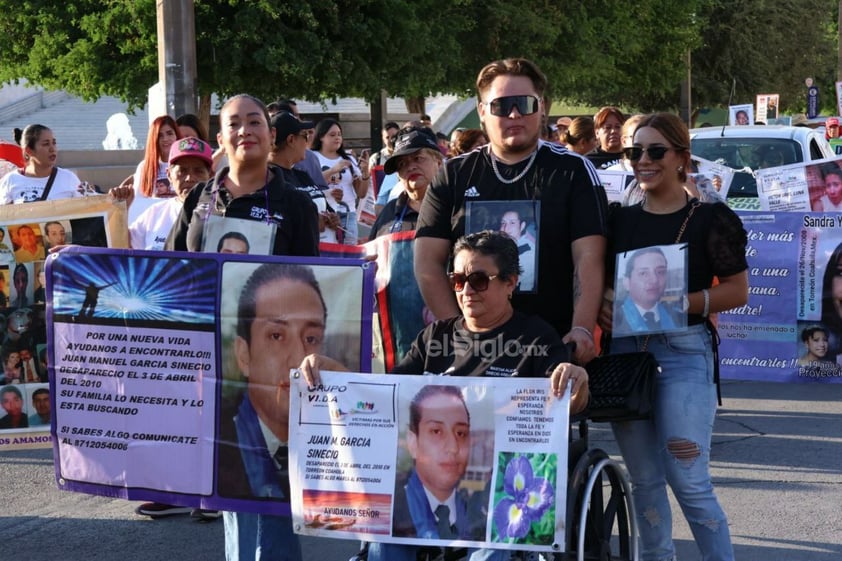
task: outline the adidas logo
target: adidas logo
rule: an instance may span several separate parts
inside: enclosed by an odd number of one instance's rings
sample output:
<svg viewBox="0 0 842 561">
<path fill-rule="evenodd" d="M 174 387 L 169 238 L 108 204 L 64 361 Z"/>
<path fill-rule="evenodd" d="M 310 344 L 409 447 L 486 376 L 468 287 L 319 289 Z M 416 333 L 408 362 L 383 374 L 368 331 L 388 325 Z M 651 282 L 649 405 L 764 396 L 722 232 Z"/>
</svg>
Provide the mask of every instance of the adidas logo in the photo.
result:
<svg viewBox="0 0 842 561">
<path fill-rule="evenodd" d="M 478 191 L 475 186 L 471 186 L 470 188 L 465 191 L 464 196 L 467 197 L 479 197 L 480 195 Z"/>
</svg>

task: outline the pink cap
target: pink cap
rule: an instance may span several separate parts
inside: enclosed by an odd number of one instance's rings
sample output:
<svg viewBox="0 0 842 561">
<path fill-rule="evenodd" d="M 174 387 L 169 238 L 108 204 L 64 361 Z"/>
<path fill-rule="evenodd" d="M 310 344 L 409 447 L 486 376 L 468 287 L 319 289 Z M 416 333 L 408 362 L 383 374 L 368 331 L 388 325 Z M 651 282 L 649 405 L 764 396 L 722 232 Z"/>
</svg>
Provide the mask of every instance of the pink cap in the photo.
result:
<svg viewBox="0 0 842 561">
<path fill-rule="evenodd" d="M 831 117 L 826 120 L 825 125 L 826 127 L 835 126 L 839 127 L 839 118 L 835 117 Z"/>
<path fill-rule="evenodd" d="M 169 164 L 173 164 L 179 159 L 186 157 L 195 157 L 204 161 L 209 167 L 213 167 L 212 150 L 209 144 L 201 140 L 194 137 L 187 137 L 177 140 L 171 147 L 169 157 Z"/>
</svg>

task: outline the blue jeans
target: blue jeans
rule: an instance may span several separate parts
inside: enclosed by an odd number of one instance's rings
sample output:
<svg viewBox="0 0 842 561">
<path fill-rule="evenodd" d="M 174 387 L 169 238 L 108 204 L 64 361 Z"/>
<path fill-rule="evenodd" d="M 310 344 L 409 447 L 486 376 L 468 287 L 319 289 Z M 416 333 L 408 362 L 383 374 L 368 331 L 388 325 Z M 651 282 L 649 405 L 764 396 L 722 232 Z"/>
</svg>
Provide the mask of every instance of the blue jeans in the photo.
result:
<svg viewBox="0 0 842 561">
<path fill-rule="evenodd" d="M 223 515 L 225 542 L 225 561 L 302 561 L 302 556 L 298 536 L 293 533 L 291 517 L 241 512 L 232 512 L 224 511 Z"/>
<path fill-rule="evenodd" d="M 346 245 L 357 245 L 359 234 L 357 216 L 357 212 L 350 212 L 343 216 L 341 222 L 342 222 L 341 227 L 345 229 L 343 243 Z"/>
<path fill-rule="evenodd" d="M 370 543 L 368 552 L 367 561 L 415 561 L 418 547 L 413 545 L 409 545 L 389 543 Z M 468 561 L 507 561 L 512 553 L 510 550 L 482 549 L 469 549 Z"/>
<path fill-rule="evenodd" d="M 647 349 L 654 354 L 662 368 L 657 380 L 657 394 L 653 420 L 612 423 L 612 428 L 632 480 L 633 494 L 641 536 L 641 558 L 645 561 L 665 561 L 674 559 L 675 551 L 672 536 L 672 515 L 666 489 L 669 484 L 691 529 L 704 561 L 732 561 L 734 557 L 727 520 L 713 490 L 709 467 L 712 432 L 717 400 L 713 374 L 713 353 L 711 336 L 704 325 L 693 325 L 686 332 L 651 335 Z M 643 337 L 625 337 L 612 340 L 611 353 L 632 352 L 641 349 Z"/>
</svg>

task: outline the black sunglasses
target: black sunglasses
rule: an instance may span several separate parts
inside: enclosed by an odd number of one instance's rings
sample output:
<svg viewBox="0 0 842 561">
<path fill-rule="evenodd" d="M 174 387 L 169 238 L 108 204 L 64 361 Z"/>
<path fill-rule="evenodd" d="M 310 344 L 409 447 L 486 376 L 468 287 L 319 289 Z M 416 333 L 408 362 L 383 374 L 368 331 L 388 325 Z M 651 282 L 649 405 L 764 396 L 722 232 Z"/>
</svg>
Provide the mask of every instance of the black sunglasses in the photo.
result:
<svg viewBox="0 0 842 561">
<path fill-rule="evenodd" d="M 626 147 L 622 149 L 624 156 L 631 161 L 638 161 L 643 157 L 644 152 L 648 154 L 650 160 L 655 161 L 662 160 L 668 151 L 673 150 L 671 147 L 659 146 L 651 146 L 647 148 L 635 146 L 633 147 Z"/>
<path fill-rule="evenodd" d="M 457 292 L 463 291 L 467 282 L 476 292 L 482 292 L 488 289 L 490 281 L 498 277 L 499 275 L 489 275 L 483 271 L 476 271 L 467 275 L 463 273 L 449 273 L 448 276 L 452 289 Z"/>
<path fill-rule="evenodd" d="M 524 116 L 536 113 L 539 109 L 539 99 L 531 95 L 515 95 L 500 97 L 492 100 L 486 103 L 491 114 L 500 117 L 508 117 L 511 113 L 513 108 L 516 107 L 520 115 Z"/>
</svg>

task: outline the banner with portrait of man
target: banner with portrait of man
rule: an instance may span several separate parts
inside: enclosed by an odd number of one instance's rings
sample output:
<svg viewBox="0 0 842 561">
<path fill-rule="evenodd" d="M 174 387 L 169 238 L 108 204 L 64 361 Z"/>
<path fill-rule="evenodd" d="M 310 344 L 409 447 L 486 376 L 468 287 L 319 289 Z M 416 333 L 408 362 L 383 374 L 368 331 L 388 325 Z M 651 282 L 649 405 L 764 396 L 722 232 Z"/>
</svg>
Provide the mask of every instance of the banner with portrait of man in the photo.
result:
<svg viewBox="0 0 842 561">
<path fill-rule="evenodd" d="M 320 385 L 311 388 L 294 372 L 291 414 L 297 421 L 290 435 L 293 527 L 301 534 L 394 543 L 546 551 L 565 543 L 569 396 L 555 398 L 547 379 L 378 375 L 322 371 Z"/>
<path fill-rule="evenodd" d="M 373 265 L 363 261 L 344 259 L 290 258 L 211 253 L 183 254 L 70 248 L 48 258 L 50 388 L 55 397 L 54 448 L 58 486 L 65 490 L 221 510 L 238 510 L 278 514 L 289 513 L 287 463 L 278 450 L 287 451 L 290 372 L 309 353 L 325 354 L 357 370 L 370 369 Z"/>
<path fill-rule="evenodd" d="M 21 448 L 46 448 L 51 446 L 50 427 L 53 412 L 47 374 L 48 362 L 45 308 L 47 299 L 45 259 L 52 248 L 69 244 L 102 247 L 128 247 L 125 203 L 117 203 L 105 195 L 60 200 L 0 206 L 0 326 L 4 327 L 0 342 L 0 406 L 0 451 Z"/>
</svg>

